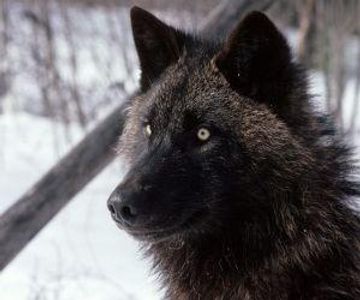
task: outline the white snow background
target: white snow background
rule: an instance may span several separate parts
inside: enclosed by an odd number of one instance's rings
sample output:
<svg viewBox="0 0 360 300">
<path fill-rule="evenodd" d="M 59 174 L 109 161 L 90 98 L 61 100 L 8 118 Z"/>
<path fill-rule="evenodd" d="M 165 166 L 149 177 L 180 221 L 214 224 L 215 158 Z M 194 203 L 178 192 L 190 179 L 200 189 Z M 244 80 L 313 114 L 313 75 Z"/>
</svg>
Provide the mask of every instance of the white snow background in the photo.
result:
<svg viewBox="0 0 360 300">
<path fill-rule="evenodd" d="M 86 299 L 90 300 L 135 299 L 160 299 L 162 294 L 154 278 L 150 273 L 150 263 L 141 256 L 136 242 L 124 233 L 118 230 L 112 221 L 106 207 L 106 200 L 112 190 L 120 181 L 123 175 L 121 165 L 118 161 L 109 166 L 65 207 L 33 240 L 0 275 L 0 300 L 21 300 L 44 299 L 49 300 Z M 77 125 L 70 125 L 71 142 L 61 135 L 62 125 L 44 118 L 8 109 L 0 118 L 0 214 L 4 211 L 39 179 L 55 162 L 80 140 L 84 133 Z M 96 85 L 98 72 L 87 58 L 88 54 L 85 50 L 82 58 L 83 72 L 81 79 L 84 86 Z M 319 95 L 316 99 L 321 110 L 324 92 L 321 74 L 312 74 L 312 91 Z M 352 106 L 354 86 L 353 82 L 349 81 L 346 92 L 345 115 L 350 115 Z M 24 83 L 31 87 L 31 79 L 19 78 L 12 88 L 20 90 Z M 98 22 L 98 26 L 102 27 L 103 12 L 90 11 L 93 16 Z M 102 49 L 102 55 L 114 55 L 114 50 Z M 120 62 L 119 73 L 110 75 L 111 78 L 122 78 Z M 32 92 L 31 88 L 23 92 L 25 98 Z M 129 82 L 127 88 L 128 92 L 135 89 Z M 54 130 L 61 133 L 54 137 Z M 13 103 L 13 99 L 7 99 L 8 103 Z M 290 41 L 295 39 L 292 33 Z M 104 28 L 108 25 L 104 22 Z"/>
</svg>

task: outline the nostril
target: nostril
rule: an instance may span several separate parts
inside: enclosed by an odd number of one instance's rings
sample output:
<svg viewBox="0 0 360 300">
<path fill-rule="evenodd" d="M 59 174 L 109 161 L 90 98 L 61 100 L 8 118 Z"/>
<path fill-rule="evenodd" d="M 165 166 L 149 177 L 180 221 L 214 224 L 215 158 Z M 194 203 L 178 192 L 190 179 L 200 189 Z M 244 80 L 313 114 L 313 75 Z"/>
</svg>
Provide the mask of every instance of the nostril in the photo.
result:
<svg viewBox="0 0 360 300">
<path fill-rule="evenodd" d="M 120 212 L 122 217 L 125 221 L 133 221 L 135 218 L 137 213 L 135 208 L 133 206 L 127 205 L 122 207 Z"/>
</svg>

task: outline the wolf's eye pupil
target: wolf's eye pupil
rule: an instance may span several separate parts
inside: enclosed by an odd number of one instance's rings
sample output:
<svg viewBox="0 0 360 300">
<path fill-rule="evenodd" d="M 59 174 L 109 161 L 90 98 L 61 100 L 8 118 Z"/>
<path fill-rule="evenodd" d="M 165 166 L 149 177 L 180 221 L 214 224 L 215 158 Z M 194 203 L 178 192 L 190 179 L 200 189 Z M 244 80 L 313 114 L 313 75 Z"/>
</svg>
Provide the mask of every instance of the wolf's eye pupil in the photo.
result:
<svg viewBox="0 0 360 300">
<path fill-rule="evenodd" d="M 197 133 L 197 136 L 200 141 L 207 141 L 210 137 L 210 131 L 208 129 L 204 128 L 200 128 Z"/>
<path fill-rule="evenodd" d="M 145 127 L 145 133 L 147 137 L 150 137 L 152 133 L 151 125 L 149 124 L 148 123 Z"/>
</svg>

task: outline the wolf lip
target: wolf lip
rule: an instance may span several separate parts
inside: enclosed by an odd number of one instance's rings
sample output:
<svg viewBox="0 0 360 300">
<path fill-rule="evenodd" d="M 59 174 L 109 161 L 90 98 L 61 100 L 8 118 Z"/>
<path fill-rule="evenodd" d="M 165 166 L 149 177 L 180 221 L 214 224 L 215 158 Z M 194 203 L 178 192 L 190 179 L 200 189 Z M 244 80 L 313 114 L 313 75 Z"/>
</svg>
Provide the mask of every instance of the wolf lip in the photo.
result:
<svg viewBox="0 0 360 300">
<path fill-rule="evenodd" d="M 184 233 L 197 224 L 205 217 L 205 213 L 199 211 L 194 213 L 190 216 L 182 223 L 178 225 L 165 228 L 154 229 L 150 227 L 146 227 L 135 229 L 128 227 L 124 227 L 121 223 L 116 222 L 117 226 L 122 230 L 124 230 L 129 234 L 135 238 L 141 241 L 154 242 L 160 242 L 168 239 L 175 235 Z"/>
<path fill-rule="evenodd" d="M 127 231 L 128 233 L 138 240 L 142 241 L 153 242 L 160 242 L 168 239 L 174 235 L 182 232 L 182 230 L 178 230 L 174 229 L 175 230 L 169 230 L 149 231 L 145 230 L 141 231 Z"/>
</svg>

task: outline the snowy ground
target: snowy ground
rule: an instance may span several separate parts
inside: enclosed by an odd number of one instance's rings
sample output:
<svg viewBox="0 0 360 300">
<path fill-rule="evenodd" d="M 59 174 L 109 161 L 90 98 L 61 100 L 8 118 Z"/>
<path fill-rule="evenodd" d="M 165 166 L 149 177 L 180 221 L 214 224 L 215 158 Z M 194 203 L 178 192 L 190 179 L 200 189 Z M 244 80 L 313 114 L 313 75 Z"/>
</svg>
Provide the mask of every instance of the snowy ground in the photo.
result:
<svg viewBox="0 0 360 300">
<path fill-rule="evenodd" d="M 83 299 L 159 299 L 156 285 L 149 275 L 149 268 L 138 251 L 136 242 L 115 227 L 106 208 L 106 198 L 119 181 L 122 173 L 118 162 L 109 167 L 72 201 L 27 247 L 0 275 L 0 299 L 11 300 L 46 299 L 50 300 Z M 24 114 L 19 114 L 0 118 L 0 138 L 3 142 L 0 152 L 0 213 L 27 189 L 48 169 L 69 146 L 64 146 L 57 155 L 52 133 L 54 125 L 46 120 Z M 75 142 L 82 133 L 75 126 L 72 130 Z"/>
</svg>

